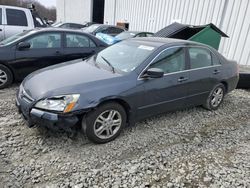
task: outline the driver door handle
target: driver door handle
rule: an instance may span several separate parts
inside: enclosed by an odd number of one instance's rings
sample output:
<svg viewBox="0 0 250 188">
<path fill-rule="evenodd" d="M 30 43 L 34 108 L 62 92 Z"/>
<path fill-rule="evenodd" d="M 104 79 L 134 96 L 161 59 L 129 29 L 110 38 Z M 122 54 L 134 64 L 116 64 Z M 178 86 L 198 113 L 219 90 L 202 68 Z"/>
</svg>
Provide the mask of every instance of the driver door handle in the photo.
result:
<svg viewBox="0 0 250 188">
<path fill-rule="evenodd" d="M 60 51 L 56 51 L 55 54 L 57 55 L 61 55 L 61 52 Z"/>
<path fill-rule="evenodd" d="M 214 70 L 213 74 L 219 74 L 221 72 L 218 70 Z"/>
<path fill-rule="evenodd" d="M 178 82 L 183 82 L 188 80 L 188 77 L 180 77 L 178 80 Z"/>
</svg>

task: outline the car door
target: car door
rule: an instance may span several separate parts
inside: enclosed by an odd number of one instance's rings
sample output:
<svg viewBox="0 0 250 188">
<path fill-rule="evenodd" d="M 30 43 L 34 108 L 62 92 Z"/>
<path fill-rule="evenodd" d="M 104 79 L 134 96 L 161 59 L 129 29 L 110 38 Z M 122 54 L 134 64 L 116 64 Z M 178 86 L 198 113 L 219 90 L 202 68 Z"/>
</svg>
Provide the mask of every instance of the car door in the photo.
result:
<svg viewBox="0 0 250 188">
<path fill-rule="evenodd" d="M 84 34 L 76 33 L 65 33 L 64 53 L 65 61 L 73 60 L 75 59 L 86 58 L 98 51 L 98 49 L 95 43 L 91 38 Z"/>
<path fill-rule="evenodd" d="M 152 68 L 158 68 L 164 71 L 164 76 L 160 78 L 152 79 L 147 79 L 139 78 L 138 83 L 141 87 L 144 87 L 144 97 L 142 103 L 138 107 L 138 116 L 143 118 L 151 115 L 161 113 L 166 111 L 171 110 L 177 109 L 185 107 L 186 103 L 187 87 L 189 75 L 188 71 L 186 71 L 187 66 L 186 61 L 186 57 L 185 48 L 181 47 L 172 47 L 161 52 L 147 69 Z"/>
<path fill-rule="evenodd" d="M 191 105 L 195 105 L 193 104 L 199 105 L 203 103 L 207 98 L 210 92 L 213 88 L 219 81 L 218 80 L 218 76 L 220 72 L 220 67 L 222 67 L 218 64 L 214 64 L 214 66 L 212 60 L 211 52 L 209 49 L 202 47 L 188 47 L 187 49 L 190 65 L 189 64 L 190 71 L 190 75 L 189 77 L 190 81 L 188 87 L 188 104 Z"/>
<path fill-rule="evenodd" d="M 14 65 L 20 76 L 20 77 L 24 77 L 28 74 L 36 70 L 52 65 L 63 62 L 64 60 L 62 55 L 63 51 L 62 46 L 62 33 L 60 32 L 43 32 L 30 37 L 22 41 L 23 42 L 28 43 L 30 44 L 30 48 L 24 49 L 20 49 L 16 48 L 16 56 Z"/>
<path fill-rule="evenodd" d="M 25 11 L 16 9 L 8 8 L 5 9 L 6 15 L 6 20 L 7 22 L 5 26 L 5 38 L 7 38 L 11 36 L 16 34 L 21 33 L 30 29 L 28 25 L 27 15 L 26 15 Z"/>
</svg>

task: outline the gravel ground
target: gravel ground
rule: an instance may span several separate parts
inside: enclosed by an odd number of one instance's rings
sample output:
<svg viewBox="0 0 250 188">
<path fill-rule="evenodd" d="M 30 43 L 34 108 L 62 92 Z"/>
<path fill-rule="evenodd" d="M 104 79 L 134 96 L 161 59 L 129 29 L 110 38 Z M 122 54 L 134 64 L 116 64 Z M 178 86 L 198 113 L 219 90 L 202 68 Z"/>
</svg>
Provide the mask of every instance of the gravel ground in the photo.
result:
<svg viewBox="0 0 250 188">
<path fill-rule="evenodd" d="M 84 187 L 180 187 L 250 187 L 250 91 L 236 90 L 226 96 L 224 103 L 217 111 L 210 112 L 199 107 L 157 116 L 138 123 L 133 127 L 127 127 L 115 141 L 101 145 L 95 145 L 80 134 L 72 138 L 65 133 L 57 133 L 41 128 L 28 128 L 16 109 L 14 102 L 17 86 L 0 91 L 0 187 L 73 187 L 77 188 Z"/>
</svg>

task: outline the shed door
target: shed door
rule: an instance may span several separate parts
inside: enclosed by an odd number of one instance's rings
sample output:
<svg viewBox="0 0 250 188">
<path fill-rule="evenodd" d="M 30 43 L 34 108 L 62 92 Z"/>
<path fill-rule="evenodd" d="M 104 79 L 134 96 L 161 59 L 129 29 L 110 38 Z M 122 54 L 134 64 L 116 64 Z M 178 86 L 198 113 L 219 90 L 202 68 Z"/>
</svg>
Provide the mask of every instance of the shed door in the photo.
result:
<svg viewBox="0 0 250 188">
<path fill-rule="evenodd" d="M 101 23 L 102 25 L 104 18 L 104 0 L 93 0 L 93 10 L 92 21 L 97 23 Z"/>
</svg>

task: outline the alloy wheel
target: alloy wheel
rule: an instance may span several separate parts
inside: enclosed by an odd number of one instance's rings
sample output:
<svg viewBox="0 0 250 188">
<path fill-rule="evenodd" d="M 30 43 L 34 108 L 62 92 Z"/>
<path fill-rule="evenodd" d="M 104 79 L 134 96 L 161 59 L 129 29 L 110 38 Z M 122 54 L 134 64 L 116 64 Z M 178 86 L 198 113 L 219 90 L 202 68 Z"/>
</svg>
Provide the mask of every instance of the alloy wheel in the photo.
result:
<svg viewBox="0 0 250 188">
<path fill-rule="evenodd" d="M 94 131 L 95 135 L 101 139 L 106 139 L 110 138 L 116 134 L 119 130 L 122 124 L 122 117 L 120 113 L 116 110 L 106 110 L 97 117 L 94 124 Z"/>
<path fill-rule="evenodd" d="M 6 72 L 0 69 L 0 86 L 4 85 L 8 80 L 8 77 Z"/>
<path fill-rule="evenodd" d="M 215 107 L 219 106 L 222 101 L 224 94 L 224 93 L 223 89 L 219 87 L 220 88 L 215 89 L 212 95 L 211 101 L 211 105 L 214 107 Z"/>
</svg>

